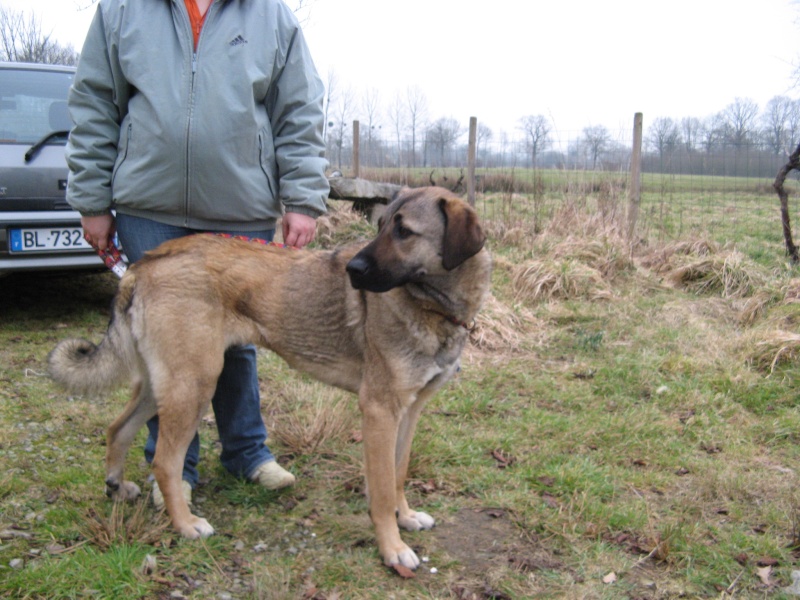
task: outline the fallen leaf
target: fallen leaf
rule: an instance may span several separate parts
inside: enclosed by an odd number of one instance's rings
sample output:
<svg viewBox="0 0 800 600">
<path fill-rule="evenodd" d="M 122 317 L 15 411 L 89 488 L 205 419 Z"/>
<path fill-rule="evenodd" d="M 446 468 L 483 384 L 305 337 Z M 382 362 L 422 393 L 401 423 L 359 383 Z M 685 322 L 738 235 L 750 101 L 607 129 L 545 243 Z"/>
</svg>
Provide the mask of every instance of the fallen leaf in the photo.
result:
<svg viewBox="0 0 800 600">
<path fill-rule="evenodd" d="M 501 469 L 509 466 L 516 462 L 516 458 L 513 456 L 507 454 L 500 449 L 496 449 L 491 452 L 492 457 L 496 460 L 498 464 L 496 466 Z"/>
<path fill-rule="evenodd" d="M 603 583 L 607 584 L 611 584 L 615 582 L 616 582 L 617 578 L 616 573 L 612 572 L 603 577 Z"/>
<path fill-rule="evenodd" d="M 543 502 L 550 508 L 559 508 L 560 505 L 555 496 L 547 492 L 543 492 L 541 495 Z"/>
<path fill-rule="evenodd" d="M 53 555 L 60 554 L 66 551 L 66 547 L 57 543 L 53 543 L 46 546 L 45 549 L 49 554 Z"/>
<path fill-rule="evenodd" d="M 421 482 L 423 481 L 414 482 L 411 484 L 413 488 L 418 490 L 424 494 L 429 494 L 434 492 L 438 489 L 434 480 L 427 480 L 429 481 Z"/>
<path fill-rule="evenodd" d="M 398 575 L 405 579 L 410 579 L 416 577 L 415 573 L 410 569 L 400 564 L 393 564 L 391 566 Z"/>
<path fill-rule="evenodd" d="M 764 585 L 770 587 L 774 585 L 774 582 L 771 581 L 772 567 L 766 566 L 757 569 L 757 575 Z"/>
<path fill-rule="evenodd" d="M 157 561 L 155 557 L 151 554 L 147 554 L 143 560 L 141 567 L 141 571 L 143 575 L 152 575 L 156 571 L 157 565 Z"/>
</svg>

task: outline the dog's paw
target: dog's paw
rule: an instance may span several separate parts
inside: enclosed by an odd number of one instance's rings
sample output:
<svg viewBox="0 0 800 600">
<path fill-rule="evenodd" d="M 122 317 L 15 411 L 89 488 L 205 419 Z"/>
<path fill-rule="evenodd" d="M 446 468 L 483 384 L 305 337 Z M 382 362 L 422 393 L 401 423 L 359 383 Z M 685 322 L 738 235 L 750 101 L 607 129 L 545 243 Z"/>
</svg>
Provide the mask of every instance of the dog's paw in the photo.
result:
<svg viewBox="0 0 800 600">
<path fill-rule="evenodd" d="M 195 539 L 209 537 L 216 532 L 206 519 L 194 516 L 193 515 L 189 522 L 185 526 L 177 527 L 182 537 L 189 539 Z"/>
<path fill-rule="evenodd" d="M 385 564 L 390 567 L 393 565 L 399 564 L 411 570 L 416 570 L 421 562 L 414 551 L 405 544 L 401 544 L 401 546 L 394 550 L 384 553 L 383 554 Z"/>
<path fill-rule="evenodd" d="M 113 501 L 133 501 L 141 495 L 141 491 L 137 484 L 130 481 L 124 481 L 114 488 L 107 484 L 106 489 L 106 493 Z"/>
<path fill-rule="evenodd" d="M 435 519 L 426 513 L 419 511 L 413 511 L 408 515 L 402 516 L 398 516 L 398 525 L 402 528 L 409 531 L 415 531 L 431 529 L 435 524 Z"/>
</svg>

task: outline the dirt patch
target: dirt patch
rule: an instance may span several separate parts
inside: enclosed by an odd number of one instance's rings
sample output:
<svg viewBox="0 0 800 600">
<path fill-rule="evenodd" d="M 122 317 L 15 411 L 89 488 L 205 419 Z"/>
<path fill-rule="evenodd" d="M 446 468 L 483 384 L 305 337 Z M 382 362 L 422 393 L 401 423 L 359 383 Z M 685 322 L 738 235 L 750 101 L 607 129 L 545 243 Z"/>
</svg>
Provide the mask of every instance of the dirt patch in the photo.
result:
<svg viewBox="0 0 800 600">
<path fill-rule="evenodd" d="M 548 570 L 558 572 L 567 568 L 559 558 L 537 544 L 535 538 L 525 534 L 513 523 L 507 511 L 495 508 L 470 509 L 464 508 L 444 521 L 440 520 L 432 531 L 432 538 L 429 544 L 430 549 L 442 552 L 450 559 L 462 564 L 462 581 L 452 586 L 457 598 L 507 598 L 498 585 L 512 572 L 519 573 Z"/>
</svg>

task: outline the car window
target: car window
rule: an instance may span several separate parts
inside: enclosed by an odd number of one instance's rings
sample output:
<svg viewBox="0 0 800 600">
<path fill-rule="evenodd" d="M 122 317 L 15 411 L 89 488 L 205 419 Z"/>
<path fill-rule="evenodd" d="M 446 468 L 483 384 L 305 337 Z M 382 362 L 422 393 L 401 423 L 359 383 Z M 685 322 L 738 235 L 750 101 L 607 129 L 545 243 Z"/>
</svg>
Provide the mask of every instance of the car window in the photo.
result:
<svg viewBox="0 0 800 600">
<path fill-rule="evenodd" d="M 74 75 L 68 72 L 42 71 L 15 69 L 0 69 L 0 143 L 17 143 L 32 144 L 50 132 L 71 129 L 71 124 L 67 110 L 67 95 Z"/>
</svg>

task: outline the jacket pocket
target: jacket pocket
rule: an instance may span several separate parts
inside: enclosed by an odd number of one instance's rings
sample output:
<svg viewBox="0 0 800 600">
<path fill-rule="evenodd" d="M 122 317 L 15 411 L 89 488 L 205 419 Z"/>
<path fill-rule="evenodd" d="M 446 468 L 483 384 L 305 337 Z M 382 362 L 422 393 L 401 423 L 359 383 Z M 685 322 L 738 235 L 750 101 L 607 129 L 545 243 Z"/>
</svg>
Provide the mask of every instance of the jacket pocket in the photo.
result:
<svg viewBox="0 0 800 600">
<path fill-rule="evenodd" d="M 277 171 L 277 164 L 275 154 L 273 141 L 271 133 L 265 128 L 260 131 L 258 136 L 259 150 L 259 162 L 262 170 L 265 176 L 267 185 L 270 195 L 273 199 L 278 200 Z"/>
<path fill-rule="evenodd" d="M 127 158 L 129 146 L 131 139 L 132 129 L 132 125 L 129 120 L 126 127 L 121 127 L 120 137 L 118 145 L 117 157 L 113 168 L 111 182 L 112 186 L 112 190 L 114 189 L 118 171 Z"/>
</svg>

